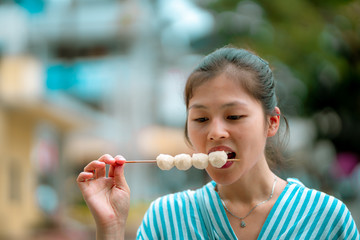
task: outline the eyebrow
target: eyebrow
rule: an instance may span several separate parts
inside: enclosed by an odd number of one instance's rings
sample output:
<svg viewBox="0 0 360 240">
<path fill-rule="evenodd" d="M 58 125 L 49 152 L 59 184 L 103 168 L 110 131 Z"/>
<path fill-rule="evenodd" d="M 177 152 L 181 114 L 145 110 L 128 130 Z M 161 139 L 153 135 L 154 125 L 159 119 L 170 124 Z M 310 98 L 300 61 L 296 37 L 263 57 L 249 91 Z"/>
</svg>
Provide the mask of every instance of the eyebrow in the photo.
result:
<svg viewBox="0 0 360 240">
<path fill-rule="evenodd" d="M 234 102 L 230 102 L 222 105 L 221 108 L 224 108 L 236 106 L 240 105 L 241 106 L 246 106 L 247 104 L 245 102 L 241 101 L 232 101 Z M 189 110 L 193 108 L 200 109 L 205 109 L 209 108 L 204 105 L 200 104 L 194 104 L 192 105 L 188 108 Z"/>
</svg>

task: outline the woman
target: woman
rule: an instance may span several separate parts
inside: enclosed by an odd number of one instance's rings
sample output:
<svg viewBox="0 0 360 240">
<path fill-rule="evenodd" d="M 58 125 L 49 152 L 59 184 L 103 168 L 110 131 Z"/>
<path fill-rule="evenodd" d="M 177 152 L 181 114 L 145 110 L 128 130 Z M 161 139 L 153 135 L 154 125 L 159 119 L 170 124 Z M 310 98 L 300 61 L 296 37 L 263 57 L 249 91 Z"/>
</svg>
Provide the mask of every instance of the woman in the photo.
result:
<svg viewBox="0 0 360 240">
<path fill-rule="evenodd" d="M 185 89 L 185 100 L 188 114 L 185 131 L 186 138 L 196 152 L 209 154 L 214 151 L 225 151 L 230 158 L 240 159 L 240 162 L 227 162 L 221 169 L 209 165 L 206 170 L 213 181 L 195 191 L 186 191 L 161 197 L 153 202 L 148 210 L 138 231 L 138 239 L 310 239 L 359 239 L 359 233 L 349 211 L 342 202 L 321 192 L 309 189 L 295 179 L 282 180 L 270 168 L 279 158 L 272 158 L 268 153 L 272 152 L 270 142 L 278 132 L 280 121 L 280 110 L 277 106 L 274 80 L 268 63 L 259 57 L 245 50 L 225 47 L 212 53 L 205 58 L 189 77 Z M 97 160 L 89 163 L 78 177 L 77 181 L 84 198 L 96 221 L 98 239 L 123 239 L 125 226 L 129 208 L 130 192 L 123 173 L 125 159 L 121 156 L 104 155 Z M 105 178 L 105 164 L 110 164 L 109 178 Z"/>
</svg>

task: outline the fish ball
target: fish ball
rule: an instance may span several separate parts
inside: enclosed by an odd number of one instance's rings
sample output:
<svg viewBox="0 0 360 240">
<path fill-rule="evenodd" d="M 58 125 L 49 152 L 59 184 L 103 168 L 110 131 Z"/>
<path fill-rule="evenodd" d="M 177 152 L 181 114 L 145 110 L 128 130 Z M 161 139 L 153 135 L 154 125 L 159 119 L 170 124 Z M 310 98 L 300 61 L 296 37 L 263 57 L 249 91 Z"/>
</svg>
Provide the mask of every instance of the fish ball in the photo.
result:
<svg viewBox="0 0 360 240">
<path fill-rule="evenodd" d="M 209 161 L 211 165 L 217 168 L 222 168 L 220 167 L 224 166 L 227 161 L 227 155 L 225 151 L 214 151 L 216 152 L 211 152 L 209 155 Z"/>
<path fill-rule="evenodd" d="M 201 153 L 194 153 L 192 156 L 192 165 L 196 168 L 200 169 L 204 169 L 208 166 L 209 158 L 207 154 Z"/>
<path fill-rule="evenodd" d="M 180 170 L 189 170 L 187 169 L 191 168 L 192 164 L 191 156 L 188 154 L 179 154 L 175 156 L 174 159 L 175 166 Z"/>
<path fill-rule="evenodd" d="M 163 170 L 169 170 L 174 167 L 174 157 L 170 155 L 165 154 L 161 154 L 157 156 L 156 161 L 159 168 Z"/>
</svg>

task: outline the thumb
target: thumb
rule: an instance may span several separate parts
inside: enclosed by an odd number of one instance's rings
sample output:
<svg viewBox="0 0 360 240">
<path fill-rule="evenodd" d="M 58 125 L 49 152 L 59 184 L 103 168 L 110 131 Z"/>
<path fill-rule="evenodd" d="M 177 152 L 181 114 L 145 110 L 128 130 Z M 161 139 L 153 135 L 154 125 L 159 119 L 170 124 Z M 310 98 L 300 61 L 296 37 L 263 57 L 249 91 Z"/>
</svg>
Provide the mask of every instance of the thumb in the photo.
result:
<svg viewBox="0 0 360 240">
<path fill-rule="evenodd" d="M 126 192 L 130 192 L 129 187 L 126 181 L 126 179 L 124 173 L 124 169 L 125 165 L 124 163 L 120 164 L 118 162 L 114 169 L 114 182 L 117 188 L 122 189 L 120 190 L 125 190 Z M 116 156 L 115 158 L 116 160 L 120 160 L 125 159 L 121 156 Z"/>
</svg>

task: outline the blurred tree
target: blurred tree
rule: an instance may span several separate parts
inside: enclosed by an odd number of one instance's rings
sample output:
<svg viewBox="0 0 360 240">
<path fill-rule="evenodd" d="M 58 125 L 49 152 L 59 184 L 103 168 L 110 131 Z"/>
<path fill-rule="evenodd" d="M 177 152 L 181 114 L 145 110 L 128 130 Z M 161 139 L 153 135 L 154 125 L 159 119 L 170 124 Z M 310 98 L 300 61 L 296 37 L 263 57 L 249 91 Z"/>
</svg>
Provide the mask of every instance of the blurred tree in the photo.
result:
<svg viewBox="0 0 360 240">
<path fill-rule="evenodd" d="M 334 143 L 338 152 L 345 151 L 355 152 L 360 156 L 360 114 L 360 14 L 360 1 L 342 1 L 336 0 L 326 1 L 294 0 L 286 1 L 278 0 L 268 1 L 264 0 L 250 1 L 227 0 L 219 1 L 204 1 L 198 0 L 198 4 L 212 13 L 215 19 L 216 25 L 211 35 L 191 43 L 193 47 L 202 53 L 208 53 L 214 49 L 229 44 L 244 48 L 253 49 L 275 66 L 275 70 L 281 72 L 286 68 L 290 74 L 279 78 L 280 98 L 285 99 L 285 109 L 288 114 L 309 117 L 318 116 L 319 124 L 326 122 L 329 127 L 319 127 L 319 138 L 330 138 Z M 291 87 L 290 75 L 296 83 Z M 302 84 L 305 88 L 298 87 Z"/>
</svg>

